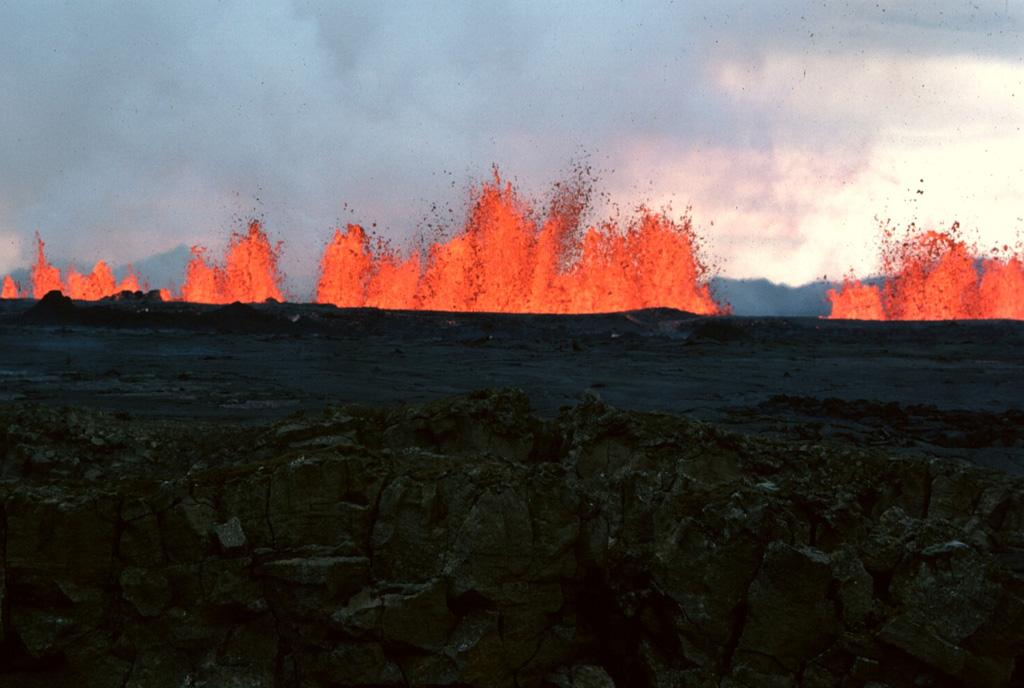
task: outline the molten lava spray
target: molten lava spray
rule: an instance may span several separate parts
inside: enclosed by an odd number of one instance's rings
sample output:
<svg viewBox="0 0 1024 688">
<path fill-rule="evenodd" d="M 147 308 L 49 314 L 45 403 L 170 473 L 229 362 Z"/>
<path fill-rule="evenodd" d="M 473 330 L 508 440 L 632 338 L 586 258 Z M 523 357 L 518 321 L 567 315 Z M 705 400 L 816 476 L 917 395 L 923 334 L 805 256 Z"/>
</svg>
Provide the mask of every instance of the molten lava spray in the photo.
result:
<svg viewBox="0 0 1024 688">
<path fill-rule="evenodd" d="M 608 312 L 663 306 L 704 314 L 724 312 L 712 298 L 705 280 L 706 269 L 695 256 L 695 243 L 689 217 L 678 223 L 642 207 L 625 228 L 610 220 L 579 237 L 579 222 L 585 203 L 585 189 L 568 183 L 556 197 L 543 220 L 495 171 L 494 179 L 475 188 L 467 224 L 450 240 L 430 246 L 422 271 L 416 255 L 404 260 L 386 248 L 373 253 L 363 228 L 350 224 L 344 233 L 337 230 L 322 259 L 316 301 L 341 306 L 372 306 L 397 309 L 414 308 L 453 311 L 564 313 Z"/>
<path fill-rule="evenodd" d="M 45 258 L 44 249 L 45 245 L 37 232 L 36 236 L 37 246 L 37 261 L 30 270 L 30 276 L 33 287 L 33 297 L 39 299 L 52 290 L 64 291 L 59 269 L 49 264 Z"/>
<path fill-rule="evenodd" d="M 33 298 L 39 299 L 49 292 L 54 290 L 62 292 L 74 299 L 87 300 L 96 300 L 125 291 L 136 291 L 140 289 L 137 277 L 129 266 L 127 275 L 121 282 L 117 282 L 108 266 L 102 260 L 97 262 L 92 272 L 84 275 L 79 273 L 73 268 L 69 268 L 67 284 L 62 282 L 60 270 L 49 263 L 45 256 L 44 249 L 45 245 L 37 233 L 37 259 L 30 271 Z M 16 298 L 18 286 L 8 277 L 4 280 L 3 298 Z"/>
<path fill-rule="evenodd" d="M 77 273 L 73 267 L 69 269 L 67 288 L 68 295 L 73 299 L 88 300 L 97 300 L 124 291 L 136 292 L 140 289 L 137 278 L 131 270 L 130 265 L 128 275 L 120 283 L 116 283 L 110 268 L 102 261 L 98 261 L 91 274 L 85 275 Z"/>
<path fill-rule="evenodd" d="M 4 278 L 2 290 L 0 293 L 0 298 L 5 299 L 14 299 L 19 297 L 19 285 L 9 275 Z"/>
<path fill-rule="evenodd" d="M 568 313 L 610 312 L 653 307 L 670 307 L 701 314 L 728 313 L 711 296 L 689 216 L 676 221 L 642 206 L 624 222 L 614 218 L 584 229 L 582 218 L 589 205 L 590 189 L 581 177 L 558 184 L 546 210 L 540 212 L 495 171 L 493 179 L 471 188 L 467 221 L 448 241 L 437 241 L 419 253 L 403 256 L 378 237 L 373 239 L 356 223 L 337 230 L 323 252 L 315 301 L 345 307 L 503 312 Z M 1024 250 L 1005 246 L 984 257 L 959 237 L 958 224 L 947 231 L 919 230 L 912 224 L 898 236 L 887 221 L 881 225 L 882 280 L 877 285 L 849 277 L 828 292 L 832 318 L 872 320 L 1024 319 Z M 221 265 L 207 260 L 204 247 L 194 246 L 180 297 L 187 301 L 215 304 L 283 300 L 278 269 L 281 243 L 272 246 L 259 221 L 251 221 L 245 234 L 233 234 Z M 86 275 L 69 268 L 66 282 L 45 257 L 44 243 L 37 233 L 37 259 L 30 271 L 31 286 L 24 290 L 9 276 L 4 278 L 0 298 L 39 298 L 56 289 L 77 300 L 95 300 L 140 288 L 132 268 L 120 283 L 102 260 Z M 171 299 L 170 290 L 161 289 L 161 298 Z"/>
<path fill-rule="evenodd" d="M 652 307 L 670 307 L 702 314 L 729 312 L 712 299 L 688 215 L 678 222 L 643 207 L 622 224 L 615 218 L 583 230 L 582 217 L 589 205 L 590 187 L 583 176 L 558 184 L 546 211 L 538 211 L 495 172 L 493 179 L 471 188 L 467 222 L 448 241 L 437 241 L 423 251 L 403 257 L 379 238 L 372 240 L 358 224 L 336 230 L 322 257 L 315 300 L 340 306 L 463 311 L 559 313 L 611 312 Z M 222 264 L 207 260 L 206 248 L 194 246 L 181 293 L 185 301 L 215 304 L 282 300 L 278 267 L 281 245 L 272 246 L 258 221 L 251 221 L 245 234 L 233 234 Z M 138 291 L 138 280 L 131 271 L 119 284 L 101 260 L 88 276 L 71 269 L 65 284 L 58 269 L 46 262 L 43 242 L 37 235 L 38 257 L 31 271 L 31 296 L 38 298 L 55 289 L 76 299 L 97 300 L 125 290 Z M 18 297 L 18 287 L 9 277 L 4 284 L 3 298 Z M 164 299 L 171 298 L 167 289 L 160 291 Z"/>
<path fill-rule="evenodd" d="M 904 237 L 897 237 L 887 221 L 882 226 L 882 264 L 885 280 L 881 287 L 848 279 L 839 288 L 827 292 L 832 306 L 830 317 L 869 320 L 936 320 L 1005 318 L 1024 319 L 1024 267 L 1019 250 L 1013 255 L 1008 247 L 1002 247 L 1006 257 L 980 258 L 975 248 L 959 238 L 959 225 L 955 223 L 949 231 L 920 231 L 912 224 Z"/>
<path fill-rule="evenodd" d="M 316 301 L 323 303 L 329 303 L 342 307 L 360 307 L 365 306 L 396 309 L 414 309 L 418 307 L 417 288 L 421 275 L 420 261 L 416 255 L 403 260 L 382 241 L 377 242 L 376 253 L 371 252 L 369 239 L 361 226 L 349 224 L 343 234 L 340 229 L 336 230 L 332 241 L 326 248 L 321 263 L 320 277 L 317 284 Z"/>
<path fill-rule="evenodd" d="M 272 247 L 259 221 L 251 221 L 246 234 L 233 234 L 228 248 L 224 267 L 207 263 L 204 258 L 205 248 L 198 246 L 192 248 L 193 256 L 186 269 L 186 280 L 182 288 L 183 299 L 190 302 L 220 304 L 238 301 L 252 303 L 265 301 L 269 299 L 282 300 L 280 288 L 281 279 L 277 267 L 280 251 L 280 243 Z"/>
</svg>

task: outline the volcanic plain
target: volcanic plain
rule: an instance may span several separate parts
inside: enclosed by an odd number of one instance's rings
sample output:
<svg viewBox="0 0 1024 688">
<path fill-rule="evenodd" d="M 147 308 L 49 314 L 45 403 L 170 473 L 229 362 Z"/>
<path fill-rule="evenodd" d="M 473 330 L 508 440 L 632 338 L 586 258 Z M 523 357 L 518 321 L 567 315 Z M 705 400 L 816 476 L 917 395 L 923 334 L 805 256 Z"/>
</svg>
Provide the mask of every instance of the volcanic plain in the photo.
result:
<svg viewBox="0 0 1024 688">
<path fill-rule="evenodd" d="M 136 297 L 118 301 L 76 302 L 53 295 L 49 300 L 0 300 L 0 401 L 82 405 L 143 417 L 206 422 L 261 423 L 332 404 L 392 405 L 421 402 L 480 389 L 513 387 L 525 392 L 538 416 L 549 417 L 593 394 L 621 409 L 670 413 L 753 434 L 767 433 L 805 440 L 838 440 L 954 458 L 1023 475 L 1024 321 L 880 322 L 795 318 L 706 317 L 663 308 L 603 315 L 560 316 L 345 309 L 313 304 L 197 305 Z"/>
</svg>

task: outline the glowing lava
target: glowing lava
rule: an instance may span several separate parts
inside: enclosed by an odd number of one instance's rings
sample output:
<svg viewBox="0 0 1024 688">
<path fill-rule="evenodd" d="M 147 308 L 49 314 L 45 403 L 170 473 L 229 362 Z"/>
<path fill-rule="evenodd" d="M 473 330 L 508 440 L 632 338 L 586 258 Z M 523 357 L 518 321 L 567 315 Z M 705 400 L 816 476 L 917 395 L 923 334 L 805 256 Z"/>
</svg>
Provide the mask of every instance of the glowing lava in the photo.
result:
<svg viewBox="0 0 1024 688">
<path fill-rule="evenodd" d="M 590 188 L 581 176 L 558 185 L 546 211 L 538 211 L 495 172 L 493 179 L 472 188 L 466 223 L 448 240 L 435 242 L 421 252 L 403 256 L 380 239 L 371 239 L 358 224 L 336 230 L 321 259 L 315 301 L 339 306 L 456 311 L 560 313 L 612 312 L 653 307 L 669 307 L 701 314 L 727 313 L 729 309 L 714 302 L 706 278 L 707 270 L 697 256 L 697 245 L 689 216 L 677 221 L 643 207 L 623 223 L 614 218 L 584 229 L 582 218 L 589 204 Z M 246 233 L 233 235 L 222 264 L 207 260 L 206 248 L 194 245 L 181 290 L 182 300 L 215 304 L 283 300 L 278 264 L 282 244 L 272 246 L 258 221 L 251 222 Z M 48 263 L 38 236 L 38 258 L 31 270 L 31 297 L 38 298 L 55 289 L 76 299 L 97 300 L 125 290 L 138 291 L 138 280 L 132 272 L 119 284 L 102 260 L 88 276 L 71 270 L 65 284 L 58 269 Z M 18 287 L 9 277 L 4 284 L 3 298 L 18 297 Z M 172 298 L 165 288 L 161 298 Z"/>
<path fill-rule="evenodd" d="M 689 217 L 678 223 L 644 208 L 624 228 L 610 220 L 580 236 L 579 223 L 585 204 L 585 191 L 568 183 L 556 197 L 544 219 L 538 221 L 532 208 L 495 172 L 494 179 L 474 190 L 470 215 L 463 229 L 448 241 L 430 246 L 422 270 L 417 256 L 403 259 L 384 247 L 375 254 L 362 227 L 350 224 L 344 233 L 337 230 L 322 259 L 316 301 L 341 306 L 376 306 L 381 308 L 497 312 L 572 313 L 610 312 L 662 306 L 708 315 L 725 311 L 712 298 L 705 280 L 706 269 L 695 256 L 695 243 Z"/>
<path fill-rule="evenodd" d="M 9 275 L 4 278 L 2 290 L 0 293 L 0 298 L 5 299 L 14 299 L 19 297 L 19 285 Z"/>
<path fill-rule="evenodd" d="M 67 283 L 62 282 L 60 270 L 49 263 L 45 256 L 44 249 L 45 245 L 37 233 L 37 260 L 30 270 L 31 294 L 32 298 L 41 299 L 47 292 L 55 290 L 60 291 L 74 299 L 87 300 L 96 300 L 125 291 L 139 291 L 139 281 L 129 265 L 126 277 L 118 283 L 104 261 L 98 261 L 90 274 L 80 274 L 73 267 L 69 268 Z M 14 298 L 30 295 L 27 293 L 19 294 L 19 287 L 8 275 L 4 281 L 2 298 Z"/>
<path fill-rule="evenodd" d="M 38 300 L 51 290 L 65 291 L 62 283 L 59 270 L 47 262 L 44 252 L 44 244 L 37 232 L 36 236 L 37 244 L 37 260 L 30 271 L 30 277 L 32 284 L 32 296 Z"/>
<path fill-rule="evenodd" d="M 911 224 L 904 239 L 896 237 L 889 224 L 882 225 L 882 264 L 885 280 L 881 287 L 847 279 L 839 289 L 827 292 L 832 308 L 830 318 L 874 320 L 942 320 L 965 319 L 1024 319 L 1024 265 L 1019 254 L 1000 258 L 980 258 L 974 248 L 959 238 L 957 223 L 948 231 L 919 231 Z M 1009 254 L 1009 247 L 1004 247 L 1002 252 Z"/>
<path fill-rule="evenodd" d="M 252 303 L 265 301 L 269 299 L 282 300 L 280 288 L 281 279 L 277 267 L 280 251 L 280 244 L 272 247 L 259 222 L 251 220 L 246 234 L 233 234 L 228 248 L 224 267 L 208 263 L 204 258 L 205 248 L 198 246 L 192 248 L 193 256 L 186 270 L 186 280 L 182 288 L 183 299 L 191 302 L 216 304 L 231 303 L 236 301 Z"/>
<path fill-rule="evenodd" d="M 826 292 L 831 305 L 830 319 L 881 320 L 886 320 L 879 288 L 872 284 L 863 284 L 858 280 L 849 279 L 844 281 L 839 290 L 831 289 Z"/>
</svg>

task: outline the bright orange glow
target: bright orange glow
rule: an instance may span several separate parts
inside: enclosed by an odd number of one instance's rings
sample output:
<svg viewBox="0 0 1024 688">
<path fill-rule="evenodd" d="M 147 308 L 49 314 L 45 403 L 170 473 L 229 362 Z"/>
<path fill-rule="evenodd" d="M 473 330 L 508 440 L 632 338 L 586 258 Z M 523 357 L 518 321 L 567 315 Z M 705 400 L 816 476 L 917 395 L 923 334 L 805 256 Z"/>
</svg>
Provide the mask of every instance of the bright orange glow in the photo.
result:
<svg viewBox="0 0 1024 688">
<path fill-rule="evenodd" d="M 642 206 L 624 221 L 617 217 L 589 227 L 583 221 L 591 189 L 580 179 L 558 184 L 547 210 L 538 210 L 495 172 L 493 178 L 472 188 L 466 223 L 448 239 L 405 257 L 355 223 L 335 231 L 322 256 L 314 300 L 346 307 L 496 312 L 587 313 L 670 307 L 701 314 L 726 314 L 730 310 L 712 299 L 688 214 L 678 221 Z M 945 231 L 919 230 L 913 225 L 898 234 L 887 221 L 881 225 L 881 284 L 865 284 L 851 276 L 827 292 L 833 318 L 884 320 L 1024 319 L 1024 248 L 1004 246 L 983 257 L 960 237 L 958 224 Z M 251 221 L 245 234 L 233 233 L 222 264 L 207 260 L 205 247 L 194 245 L 181 292 L 183 301 L 216 304 L 283 300 L 278 265 L 281 243 L 272 246 L 259 221 Z M 96 300 L 126 291 L 139 292 L 139 279 L 129 265 L 127 276 L 118 283 L 102 259 L 85 275 L 69 267 L 66 283 L 45 257 L 44 242 L 36 233 L 37 255 L 25 290 L 8 275 L 3 281 L 0 298 L 41 297 L 55 289 L 77 300 Z M 165 287 L 158 292 L 165 302 L 175 297 Z"/>
<path fill-rule="evenodd" d="M 281 246 L 272 247 L 259 221 L 251 221 L 246 234 L 233 234 L 227 251 L 225 268 L 207 263 L 204 258 L 205 248 L 197 245 L 192 248 L 193 256 L 186 270 L 186 280 L 181 290 L 185 301 L 216 304 L 231 303 L 237 301 L 251 303 L 263 302 L 269 299 L 282 300 L 277 264 Z"/>
<path fill-rule="evenodd" d="M 49 263 L 46 259 L 44 251 L 44 243 L 37 233 L 37 260 L 30 270 L 30 277 L 32 284 L 32 297 L 38 299 L 50 291 L 57 290 L 74 299 L 87 300 L 96 300 L 125 291 L 139 291 L 139 284 L 137 278 L 129 265 L 127 275 L 120 283 L 116 282 L 111 271 L 104 261 L 97 262 L 92 272 L 85 275 L 78 273 L 73 267 L 69 268 L 67 284 L 62 283 L 60 270 Z M 15 298 L 17 294 L 17 286 L 9 276 L 4 281 L 3 298 Z"/>
<path fill-rule="evenodd" d="M 277 269 L 280 250 L 280 244 L 272 248 L 267 237 L 262 231 L 259 221 L 251 221 L 246 235 L 234 234 L 228 250 L 225 271 L 225 294 L 227 302 L 261 302 L 271 299 L 281 301 L 280 280 Z"/>
<path fill-rule="evenodd" d="M 832 309 L 830 317 L 835 318 L 866 320 L 885 320 L 885 314 L 883 309 L 880 291 L 876 285 L 863 284 L 858 280 L 844 282 L 839 290 L 831 289 L 827 291 L 827 297 L 830 301 Z"/>
<path fill-rule="evenodd" d="M 359 307 L 365 304 L 370 280 L 374 271 L 374 259 L 369 250 L 365 231 L 359 225 L 349 224 L 344 235 L 340 229 L 336 230 L 332 243 L 327 246 L 322 262 L 322 266 L 330 266 L 330 270 L 322 268 L 317 287 L 317 300 L 334 304 L 340 307 Z"/>
<path fill-rule="evenodd" d="M 7 299 L 15 299 L 19 297 L 19 286 L 9 275 L 4 278 L 2 290 L 0 293 L 0 298 Z"/>
<path fill-rule="evenodd" d="M 59 270 L 47 262 L 44 252 L 44 244 L 37 232 L 36 236 L 37 244 L 37 262 L 30 270 L 30 278 L 32 283 L 33 297 L 40 300 L 47 293 L 54 290 L 64 291 Z"/>
<path fill-rule="evenodd" d="M 124 280 L 117 283 L 109 267 L 101 260 L 95 266 L 91 274 L 85 275 L 80 274 L 72 268 L 69 269 L 65 293 L 73 299 L 86 300 L 97 300 L 124 291 L 139 291 L 139 286 L 137 278 L 130 268 Z"/>
<path fill-rule="evenodd" d="M 223 280 L 222 271 L 215 266 L 208 266 L 202 257 L 206 248 L 199 246 L 193 246 L 191 250 L 193 256 L 186 268 L 186 280 L 182 288 L 183 300 L 198 303 L 222 303 L 221 288 Z"/>
<path fill-rule="evenodd" d="M 537 214 L 496 171 L 493 179 L 473 191 L 471 212 L 464 228 L 448 241 L 430 245 L 422 272 L 417 257 L 402 260 L 389 250 L 371 251 L 366 233 L 358 225 L 349 225 L 344 233 L 338 230 L 323 256 L 316 300 L 341 306 L 368 306 L 454 311 L 564 313 L 608 312 L 662 306 L 706 314 L 721 313 L 704 280 L 706 270 L 694 255 L 695 245 L 689 217 L 678 223 L 644 208 L 624 229 L 612 220 L 586 231 L 580 242 L 578 224 L 585 200 L 580 189 L 560 190 L 542 223 L 536 220 Z"/>
<path fill-rule="evenodd" d="M 417 289 L 422 271 L 419 258 L 414 255 L 404 260 L 400 259 L 388 249 L 382 249 L 377 258 L 374 272 L 370 276 L 365 305 L 370 307 L 413 310 L 418 308 Z"/>
<path fill-rule="evenodd" d="M 378 238 L 373 239 L 356 223 L 335 231 L 322 256 L 314 300 L 343 307 L 499 312 L 573 313 L 621 311 L 661 306 L 705 314 L 729 312 L 712 299 L 688 215 L 677 221 L 643 207 L 623 222 L 612 218 L 595 227 L 584 227 L 582 218 L 589 204 L 591 189 L 579 169 L 576 178 L 557 184 L 547 211 L 539 211 L 495 171 L 493 179 L 471 188 L 470 209 L 465 223 L 450 239 L 433 243 L 421 251 L 404 257 Z M 233 234 L 222 265 L 207 259 L 206 248 L 194 245 L 181 290 L 183 301 L 215 304 L 283 300 L 278 265 L 281 243 L 272 246 L 258 221 L 251 221 L 245 234 Z M 32 269 L 32 295 L 37 299 L 56 289 L 76 299 L 97 300 L 124 290 L 137 291 L 139 282 L 133 271 L 118 285 L 106 263 L 101 260 L 87 276 L 70 269 L 65 285 L 58 269 L 47 263 L 38 234 L 38 258 Z M 17 293 L 17 286 L 11 281 L 3 294 Z M 171 299 L 170 290 L 160 289 L 161 297 Z"/>
<path fill-rule="evenodd" d="M 1024 261 L 1016 256 L 1005 260 L 985 260 L 979 292 L 980 300 L 988 309 L 986 317 L 995 318 L 1024 320 Z"/>
<path fill-rule="evenodd" d="M 937 320 L 1005 318 L 1024 319 L 1024 266 L 1018 254 L 1007 258 L 980 259 L 975 248 L 959 238 L 959 227 L 956 223 L 949 231 L 919 231 L 911 224 L 904 239 L 897 236 L 886 222 L 882 227 L 882 264 L 886 284 L 880 289 L 847 280 L 840 289 L 827 292 L 832 305 L 831 318 L 894 320 Z"/>
<path fill-rule="evenodd" d="M 384 242 L 378 242 L 376 254 L 370 250 L 369 240 L 362 226 L 349 224 L 343 234 L 340 229 L 336 230 L 332 242 L 326 248 L 321 263 L 321 274 L 317 287 L 317 301 L 344 307 L 360 307 L 364 306 L 395 309 L 415 309 L 420 307 L 420 299 L 416 293 L 421 274 L 420 261 L 416 255 L 402 261 Z"/>
</svg>

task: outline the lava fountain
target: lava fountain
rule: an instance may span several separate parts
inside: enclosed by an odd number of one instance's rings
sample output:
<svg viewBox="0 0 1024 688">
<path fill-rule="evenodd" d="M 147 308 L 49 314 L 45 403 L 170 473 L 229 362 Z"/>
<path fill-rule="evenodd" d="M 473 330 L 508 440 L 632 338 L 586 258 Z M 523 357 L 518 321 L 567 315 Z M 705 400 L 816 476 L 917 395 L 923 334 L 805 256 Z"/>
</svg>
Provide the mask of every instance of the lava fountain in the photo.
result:
<svg viewBox="0 0 1024 688">
<path fill-rule="evenodd" d="M 32 283 L 31 296 L 38 299 L 53 290 L 60 291 L 74 299 L 85 300 L 97 300 L 124 291 L 136 291 L 140 289 L 138 279 L 129 265 L 126 277 L 117 283 L 109 267 L 101 260 L 96 263 L 92 271 L 87 274 L 80 274 L 73 267 L 69 269 L 66 283 L 62 280 L 60 270 L 49 263 L 45 257 L 44 248 L 45 244 L 36 233 L 37 255 L 36 263 L 30 268 L 30 278 Z M 4 281 L 2 298 L 18 298 L 19 287 L 8 275 Z"/>
<path fill-rule="evenodd" d="M 5 299 L 14 299 L 19 298 L 20 285 L 9 275 L 4 278 L 2 289 L 0 292 L 0 298 Z"/>
<path fill-rule="evenodd" d="M 380 243 L 375 253 L 365 232 L 359 225 L 348 225 L 345 232 L 337 230 L 322 259 L 316 301 L 341 306 L 374 306 L 383 308 L 497 312 L 564 313 L 610 312 L 662 306 L 703 314 L 727 312 L 711 298 L 705 267 L 695 255 L 696 244 L 689 216 L 678 223 L 642 207 L 624 227 L 612 219 L 581 234 L 580 221 L 588 193 L 579 183 L 559 185 L 555 198 L 543 218 L 495 171 L 494 178 L 472 190 L 470 212 L 464 227 L 456 235 L 427 249 L 424 262 L 416 255 L 404 259 Z"/>
<path fill-rule="evenodd" d="M 395 251 L 382 239 L 369 237 L 359 224 L 336 230 L 322 257 L 314 300 L 343 307 L 525 313 L 589 313 L 667 307 L 703 314 L 729 313 L 712 298 L 689 214 L 677 221 L 640 205 L 633 216 L 621 221 L 617 217 L 584 229 L 582 218 L 589 205 L 591 189 L 582 176 L 557 184 L 548 207 L 540 212 L 495 171 L 492 179 L 471 187 L 467 220 L 454 235 L 408 255 Z M 205 247 L 193 246 L 180 296 L 185 301 L 215 304 L 283 300 L 278 265 L 282 243 L 272 246 L 259 221 L 251 221 L 245 233 L 233 233 L 222 264 L 208 259 Z M 71 270 L 65 283 L 59 270 L 47 262 L 38 234 L 38 257 L 30 273 L 32 288 L 19 296 L 39 298 L 56 289 L 75 299 L 96 300 L 139 287 L 134 272 L 118 284 L 102 260 L 88 276 Z M 17 298 L 19 287 L 8 277 L 4 282 L 2 298 Z M 161 297 L 171 299 L 170 290 L 162 289 Z"/>
<path fill-rule="evenodd" d="M 182 296 L 185 301 L 200 303 L 223 304 L 237 301 L 252 303 L 265 301 L 269 299 L 282 300 L 280 288 L 281 280 L 277 266 L 280 254 L 281 242 L 272 247 L 259 222 L 254 220 L 249 223 L 248 230 L 245 234 L 234 233 L 228 247 L 223 267 L 214 263 L 208 263 L 204 257 L 206 248 L 199 246 L 192 246 L 192 257 L 186 269 L 186 280 L 182 287 Z"/>
<path fill-rule="evenodd" d="M 867 284 L 851 278 L 827 293 L 832 306 L 830 318 L 873 320 L 943 320 L 966 319 L 1024 319 L 1024 267 L 1019 248 L 1015 253 L 1007 246 L 992 252 L 995 257 L 981 258 L 975 248 L 959 238 L 959 226 L 956 222 L 948 231 L 918 230 L 912 223 L 900 238 L 887 222 L 882 225 L 882 259 L 883 285 Z"/>
</svg>

